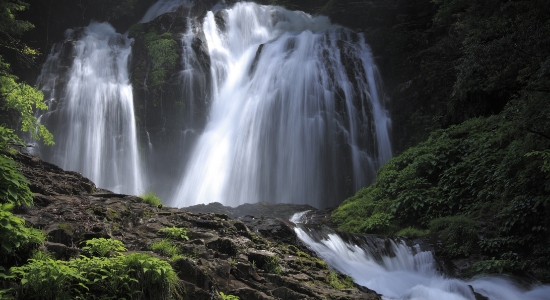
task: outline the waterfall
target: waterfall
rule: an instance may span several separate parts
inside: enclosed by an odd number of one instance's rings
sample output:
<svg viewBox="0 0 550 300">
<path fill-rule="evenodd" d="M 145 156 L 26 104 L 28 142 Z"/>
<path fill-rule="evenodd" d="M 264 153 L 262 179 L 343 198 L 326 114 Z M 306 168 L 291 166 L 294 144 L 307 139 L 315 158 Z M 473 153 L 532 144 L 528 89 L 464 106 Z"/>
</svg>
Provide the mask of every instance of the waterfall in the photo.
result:
<svg viewBox="0 0 550 300">
<path fill-rule="evenodd" d="M 383 299 L 461 300 L 477 300 L 470 286 L 478 293 L 492 300 L 540 300 L 549 299 L 550 291 L 550 286 L 539 286 L 523 287 L 504 277 L 482 277 L 466 281 L 443 276 L 436 269 L 437 264 L 431 252 L 421 250 L 419 246 L 409 247 L 403 241 L 395 240 L 384 240 L 373 237 L 356 237 L 361 243 L 344 241 L 341 236 L 329 229 L 321 234 L 300 224 L 295 229 L 297 236 L 314 251 L 331 267 L 352 277 L 356 283 L 371 289 L 384 296 Z M 297 223 L 302 221 L 303 213 L 294 215 L 291 221 Z"/>
<path fill-rule="evenodd" d="M 138 23 L 146 23 L 151 21 L 162 14 L 169 12 L 176 11 L 179 7 L 183 5 L 188 6 L 192 5 L 192 1 L 188 0 L 159 0 L 150 7 L 147 11 L 143 17 Z"/>
<path fill-rule="evenodd" d="M 170 204 L 179 207 L 202 203 L 219 202 L 231 206 L 262 201 L 305 204 L 321 207 L 338 205 L 341 200 L 374 180 L 376 170 L 392 156 L 390 137 L 391 122 L 385 109 L 379 76 L 370 51 L 362 35 L 334 25 L 325 17 L 313 17 L 305 13 L 291 11 L 278 7 L 240 2 L 229 8 L 207 13 L 202 26 L 210 57 L 210 71 L 212 78 L 211 106 L 206 127 L 197 142 L 185 169 L 181 182 Z"/>
<path fill-rule="evenodd" d="M 54 135 L 56 142 L 55 148 L 43 147 L 40 154 L 44 159 L 54 163 L 65 169 L 80 172 L 93 181 L 100 187 L 123 193 L 136 194 L 144 192 L 144 185 L 138 152 L 134 114 L 132 90 L 128 77 L 128 60 L 131 53 L 131 40 L 117 32 L 107 23 L 91 23 L 88 27 L 74 31 L 68 31 L 67 41 L 61 46 L 55 46 L 44 65 L 38 81 L 39 87 L 44 93 L 50 104 L 50 111 L 41 117 L 40 121 L 48 124 Z M 59 54 L 65 51 L 72 51 L 72 64 L 64 61 L 69 56 Z"/>
</svg>

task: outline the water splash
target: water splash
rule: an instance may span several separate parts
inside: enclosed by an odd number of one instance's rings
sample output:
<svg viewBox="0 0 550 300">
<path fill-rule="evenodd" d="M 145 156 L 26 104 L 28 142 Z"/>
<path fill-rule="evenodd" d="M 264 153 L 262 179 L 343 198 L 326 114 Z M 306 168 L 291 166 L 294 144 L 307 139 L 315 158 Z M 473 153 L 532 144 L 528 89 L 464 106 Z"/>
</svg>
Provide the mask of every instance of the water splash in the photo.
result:
<svg viewBox="0 0 550 300">
<path fill-rule="evenodd" d="M 446 277 L 437 272 L 437 264 L 431 252 L 421 250 L 418 246 L 412 247 L 407 246 L 403 241 L 395 240 L 385 240 L 373 237 L 362 237 L 362 243 L 355 243 L 344 241 L 341 236 L 329 230 L 320 234 L 300 224 L 295 230 L 297 236 L 321 257 L 328 265 L 337 270 L 352 277 L 357 284 L 367 287 L 383 295 L 383 299 L 462 300 L 476 300 L 475 295 L 470 286 L 478 293 L 487 297 L 492 300 L 539 300 L 550 299 L 550 286 L 535 286 L 528 288 L 520 287 L 510 280 L 499 277 L 486 277 L 465 281 Z M 291 221 L 295 222 L 304 222 L 304 213 L 294 215 Z"/>
<path fill-rule="evenodd" d="M 251 3 L 238 3 L 231 8 L 207 13 L 202 26 L 210 55 L 212 80 L 212 105 L 209 115 L 209 121 L 192 154 L 180 186 L 174 196 L 171 204 L 178 207 L 217 201 L 231 206 L 262 201 L 308 204 L 318 207 L 335 206 L 346 196 L 374 180 L 375 170 L 392 156 L 389 134 L 391 123 L 383 104 L 378 74 L 368 47 L 360 34 L 332 25 L 326 17 L 312 17 L 302 12 L 292 12 L 279 7 L 262 6 Z"/>
<path fill-rule="evenodd" d="M 67 41 L 63 46 L 55 46 L 43 67 L 39 82 L 40 88 L 55 106 L 49 106 L 52 110 L 40 118 L 42 122 L 48 123 L 56 139 L 56 146 L 52 148 L 44 147 L 41 151 L 41 156 L 67 170 L 78 171 L 93 181 L 100 187 L 123 193 L 136 194 L 144 191 L 144 186 L 138 152 L 134 114 L 132 89 L 128 79 L 128 61 L 131 51 L 131 40 L 119 34 L 107 23 L 91 23 L 88 27 L 75 31 L 69 31 Z M 73 61 L 64 77 L 62 70 L 63 61 L 68 55 L 60 55 L 64 51 L 72 51 Z"/>
</svg>

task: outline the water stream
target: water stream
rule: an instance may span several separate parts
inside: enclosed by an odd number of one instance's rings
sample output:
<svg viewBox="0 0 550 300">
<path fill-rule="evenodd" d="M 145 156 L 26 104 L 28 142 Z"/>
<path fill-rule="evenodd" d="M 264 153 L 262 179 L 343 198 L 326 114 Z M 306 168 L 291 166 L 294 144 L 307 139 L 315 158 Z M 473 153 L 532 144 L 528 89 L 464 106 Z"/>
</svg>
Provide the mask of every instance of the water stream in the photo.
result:
<svg viewBox="0 0 550 300">
<path fill-rule="evenodd" d="M 295 228 L 296 235 L 313 250 L 331 267 L 352 277 L 356 283 L 382 294 L 384 299 L 453 300 L 476 300 L 474 291 L 493 300 L 539 300 L 550 299 L 550 286 L 523 286 L 508 278 L 492 276 L 476 278 L 466 281 L 448 277 L 440 273 L 437 268 L 437 263 L 431 251 L 424 251 L 417 245 L 410 247 L 402 240 L 394 240 L 363 236 L 358 238 L 353 242 L 346 241 L 334 231 L 325 228 L 321 233 L 302 225 Z M 291 221 L 295 223 L 307 223 L 303 213 L 293 215 Z"/>
</svg>

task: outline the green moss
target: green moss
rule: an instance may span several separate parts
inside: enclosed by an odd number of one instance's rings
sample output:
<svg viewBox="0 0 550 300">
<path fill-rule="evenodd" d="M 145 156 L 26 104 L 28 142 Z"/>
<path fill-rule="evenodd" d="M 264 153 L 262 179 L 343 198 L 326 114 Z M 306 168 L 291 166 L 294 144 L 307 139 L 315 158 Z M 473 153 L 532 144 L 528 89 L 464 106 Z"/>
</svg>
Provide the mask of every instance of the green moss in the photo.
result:
<svg viewBox="0 0 550 300">
<path fill-rule="evenodd" d="M 335 289 L 339 290 L 351 288 L 354 288 L 353 278 L 350 277 L 346 275 L 340 275 L 334 271 L 330 271 L 327 276 L 327 283 Z"/>
</svg>

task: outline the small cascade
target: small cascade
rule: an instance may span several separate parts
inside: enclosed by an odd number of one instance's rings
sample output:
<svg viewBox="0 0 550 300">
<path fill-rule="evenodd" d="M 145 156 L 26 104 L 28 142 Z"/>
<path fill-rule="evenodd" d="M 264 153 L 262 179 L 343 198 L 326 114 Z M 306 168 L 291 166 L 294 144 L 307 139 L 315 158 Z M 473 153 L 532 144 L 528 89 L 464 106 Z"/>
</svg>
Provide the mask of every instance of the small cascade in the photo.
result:
<svg viewBox="0 0 550 300">
<path fill-rule="evenodd" d="M 446 277 L 437 271 L 437 263 L 430 251 L 423 251 L 418 245 L 410 247 L 403 241 L 364 236 L 356 236 L 351 239 L 346 239 L 335 232 L 325 228 L 320 232 L 299 223 L 295 230 L 298 237 L 324 260 L 331 267 L 352 277 L 356 283 L 382 294 L 384 299 L 461 300 L 477 300 L 474 291 L 493 300 L 539 300 L 550 299 L 550 286 L 521 287 L 510 280 L 503 277 L 484 277 L 465 281 Z M 304 222 L 304 212 L 293 216 L 291 221 L 295 223 Z"/>
<path fill-rule="evenodd" d="M 331 24 L 327 17 L 313 17 L 302 12 L 294 12 L 278 7 L 239 2 L 230 8 L 207 13 L 202 26 L 210 57 L 211 89 L 211 106 L 207 124 L 192 153 L 180 184 L 170 204 L 181 207 L 202 203 L 219 202 L 231 206 L 262 201 L 303 204 L 308 204 L 318 207 L 332 206 L 374 180 L 376 170 L 392 156 L 390 137 L 391 121 L 385 108 L 379 77 L 370 51 L 362 35 Z M 192 61 L 192 51 L 186 52 L 186 39 L 184 35 L 184 60 Z"/>
<path fill-rule="evenodd" d="M 128 77 L 128 61 L 131 51 L 131 40 L 118 33 L 107 23 L 91 23 L 88 27 L 68 32 L 67 41 L 61 45 L 55 46 L 44 65 L 38 81 L 39 88 L 43 91 L 50 104 L 50 110 L 39 119 L 52 130 L 56 141 L 56 147 L 42 147 L 40 155 L 45 159 L 65 169 L 80 172 L 101 187 L 122 193 L 137 194 L 144 192 L 144 184 L 138 152 L 134 114 L 132 90 Z M 68 57 L 72 58 L 71 62 L 67 61 Z M 69 67 L 68 72 L 63 66 Z"/>
</svg>

